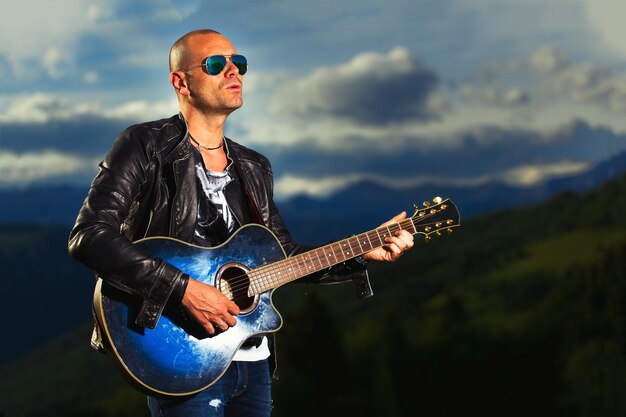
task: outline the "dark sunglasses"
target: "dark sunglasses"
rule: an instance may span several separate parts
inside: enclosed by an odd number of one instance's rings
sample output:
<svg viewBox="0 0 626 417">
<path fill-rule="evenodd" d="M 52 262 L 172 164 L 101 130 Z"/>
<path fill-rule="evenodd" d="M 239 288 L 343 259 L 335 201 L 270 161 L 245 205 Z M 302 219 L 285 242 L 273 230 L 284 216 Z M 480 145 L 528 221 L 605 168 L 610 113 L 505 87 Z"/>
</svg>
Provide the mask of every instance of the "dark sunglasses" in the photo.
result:
<svg viewBox="0 0 626 417">
<path fill-rule="evenodd" d="M 179 70 L 180 71 L 186 71 L 191 69 L 200 67 L 204 68 L 207 73 L 214 76 L 219 74 L 223 71 L 227 64 L 227 59 L 229 59 L 237 68 L 240 75 L 244 75 L 247 71 L 247 59 L 242 55 L 215 55 L 207 57 L 204 61 L 202 65 Z"/>
</svg>

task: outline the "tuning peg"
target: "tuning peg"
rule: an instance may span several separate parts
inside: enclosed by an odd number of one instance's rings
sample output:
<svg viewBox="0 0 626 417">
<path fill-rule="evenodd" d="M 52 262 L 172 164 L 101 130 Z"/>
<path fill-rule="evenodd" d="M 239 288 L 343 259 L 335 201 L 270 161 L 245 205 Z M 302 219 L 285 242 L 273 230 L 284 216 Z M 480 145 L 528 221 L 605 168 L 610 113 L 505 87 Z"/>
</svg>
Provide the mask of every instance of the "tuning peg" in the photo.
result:
<svg viewBox="0 0 626 417">
<path fill-rule="evenodd" d="M 424 241 L 427 243 L 429 243 L 431 239 L 432 238 L 428 235 L 427 234 L 424 238 Z"/>
<path fill-rule="evenodd" d="M 424 207 L 430 207 L 431 203 L 429 201 L 425 201 L 422 203 Z"/>
<path fill-rule="evenodd" d="M 444 200 L 440 197 L 438 196 L 434 198 L 433 197 L 433 202 L 436 204 L 438 204 L 442 202 Z"/>
<path fill-rule="evenodd" d="M 439 231 L 440 230 L 436 231 L 436 234 L 439 236 L 441 236 L 441 232 Z"/>
<path fill-rule="evenodd" d="M 447 232 L 450 234 L 454 233 L 453 232 L 453 229 L 451 228 L 447 228 Z"/>
</svg>

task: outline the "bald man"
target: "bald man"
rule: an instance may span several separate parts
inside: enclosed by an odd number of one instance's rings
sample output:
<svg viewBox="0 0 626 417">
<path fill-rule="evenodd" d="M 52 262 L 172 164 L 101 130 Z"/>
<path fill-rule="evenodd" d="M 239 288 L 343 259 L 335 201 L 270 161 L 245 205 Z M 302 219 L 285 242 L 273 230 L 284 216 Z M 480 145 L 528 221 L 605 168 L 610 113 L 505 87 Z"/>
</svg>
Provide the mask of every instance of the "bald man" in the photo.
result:
<svg viewBox="0 0 626 417">
<path fill-rule="evenodd" d="M 248 62 L 224 35 L 212 30 L 204 29 L 187 33 L 175 42 L 170 51 L 170 80 L 178 99 L 180 113 L 170 118 L 131 126 L 119 135 L 103 162 L 80 211 L 69 239 L 70 254 L 96 272 L 105 284 L 135 296 L 141 304 L 133 325 L 153 329 L 164 311 L 182 310 L 210 335 L 236 325 L 240 307 L 214 286 L 205 284 L 163 260 L 152 256 L 131 242 L 150 236 L 167 236 L 204 247 L 214 247 L 223 243 L 240 227 L 247 224 L 262 224 L 275 234 L 288 257 L 311 249 L 293 241 L 273 200 L 273 181 L 271 165 L 264 156 L 225 137 L 224 130 L 227 117 L 243 104 L 243 81 Z M 249 338 L 237 351 L 229 367 L 216 383 L 195 395 L 184 397 L 148 397 L 148 403 L 153 416 L 269 416 L 271 411 L 271 377 L 274 367 L 273 333 Z M 394 261 L 413 245 L 412 234 L 401 230 L 394 236 L 388 237 L 384 246 L 304 279 L 308 282 L 354 281 L 358 288 L 370 288 L 365 265 L 368 261 Z M 101 324 L 96 320 L 92 345 L 99 350 L 107 350 L 106 342 L 101 339 Z M 406 217 L 404 212 L 389 221 L 398 221 Z"/>
</svg>

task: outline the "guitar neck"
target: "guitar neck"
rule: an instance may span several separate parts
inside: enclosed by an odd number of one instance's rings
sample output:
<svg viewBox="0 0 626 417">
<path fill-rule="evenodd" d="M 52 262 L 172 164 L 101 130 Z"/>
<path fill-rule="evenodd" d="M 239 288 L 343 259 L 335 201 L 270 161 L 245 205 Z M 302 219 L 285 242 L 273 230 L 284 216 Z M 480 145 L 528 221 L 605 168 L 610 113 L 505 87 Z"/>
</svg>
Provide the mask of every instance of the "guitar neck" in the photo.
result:
<svg viewBox="0 0 626 417">
<path fill-rule="evenodd" d="M 418 233 L 412 217 L 396 223 L 387 225 L 302 253 L 278 262 L 263 266 L 248 273 L 251 283 L 248 296 L 253 296 L 296 280 L 308 275 L 354 258 L 384 245 L 386 237 L 393 236 L 400 230 L 405 230 L 413 234 Z"/>
<path fill-rule="evenodd" d="M 441 234 L 441 229 L 451 232 L 453 227 L 460 227 L 460 217 L 456 206 L 449 199 L 443 200 L 437 197 L 433 206 L 425 203 L 426 208 L 417 210 L 412 217 L 371 230 L 303 253 L 274 263 L 263 266 L 248 272 L 250 283 L 248 291 L 248 296 L 255 296 L 306 276 L 354 258 L 384 245 L 387 237 L 394 236 L 399 230 L 405 230 L 412 234 L 424 234 L 427 240 L 432 233 Z"/>
</svg>

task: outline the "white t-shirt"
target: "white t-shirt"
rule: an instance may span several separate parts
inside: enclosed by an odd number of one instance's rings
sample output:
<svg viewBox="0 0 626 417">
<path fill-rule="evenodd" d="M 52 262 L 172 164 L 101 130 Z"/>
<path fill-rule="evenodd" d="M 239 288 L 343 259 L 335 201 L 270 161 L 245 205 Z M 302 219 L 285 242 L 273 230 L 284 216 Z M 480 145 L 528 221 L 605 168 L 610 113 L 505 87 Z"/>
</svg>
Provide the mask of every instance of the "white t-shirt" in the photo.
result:
<svg viewBox="0 0 626 417">
<path fill-rule="evenodd" d="M 199 157 L 195 166 L 196 170 L 196 175 L 202 187 L 205 197 L 216 207 L 218 212 L 222 217 L 227 227 L 228 233 L 232 233 L 235 227 L 235 219 L 228 205 L 224 191 L 227 184 L 233 180 L 228 168 L 233 164 L 229 157 L 229 164 L 225 171 L 221 172 L 217 172 L 206 169 L 201 157 Z M 260 345 L 256 347 L 241 348 L 236 353 L 233 360 L 238 361 L 258 361 L 268 358 L 270 355 L 267 336 L 264 336 Z"/>
</svg>

